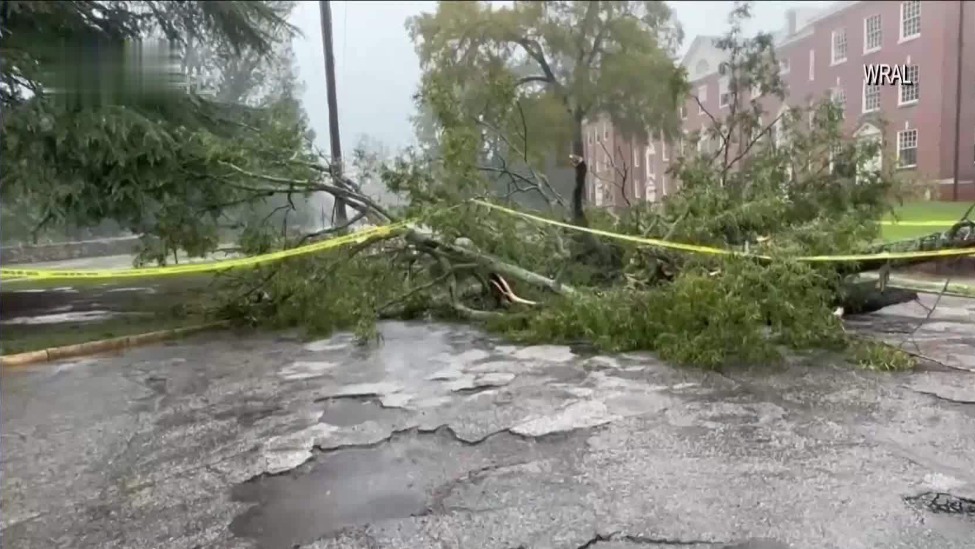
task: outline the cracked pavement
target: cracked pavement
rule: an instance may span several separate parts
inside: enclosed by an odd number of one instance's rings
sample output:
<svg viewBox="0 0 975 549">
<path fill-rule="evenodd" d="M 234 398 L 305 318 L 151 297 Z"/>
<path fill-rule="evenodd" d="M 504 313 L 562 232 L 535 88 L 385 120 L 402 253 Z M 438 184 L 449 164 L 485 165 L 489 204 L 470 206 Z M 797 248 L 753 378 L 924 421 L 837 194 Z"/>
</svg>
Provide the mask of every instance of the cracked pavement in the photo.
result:
<svg viewBox="0 0 975 549">
<path fill-rule="evenodd" d="M 944 365 L 906 375 L 856 371 L 823 353 L 797 357 L 784 366 L 729 371 L 726 375 L 670 367 L 650 355 L 578 356 L 561 346 L 515 347 L 465 326 L 383 323 L 383 344 L 373 348 L 357 348 L 346 334 L 309 343 L 281 334 L 214 334 L 111 356 L 8 370 L 2 376 L 2 489 L 0 493 L 0 536 L 6 548 L 368 548 L 627 549 L 657 547 L 765 549 L 836 548 L 971 548 L 975 528 L 975 302 L 945 297 L 926 325 L 914 333 L 920 350 Z M 897 340 L 928 313 L 914 303 L 849 321 L 850 328 Z"/>
</svg>

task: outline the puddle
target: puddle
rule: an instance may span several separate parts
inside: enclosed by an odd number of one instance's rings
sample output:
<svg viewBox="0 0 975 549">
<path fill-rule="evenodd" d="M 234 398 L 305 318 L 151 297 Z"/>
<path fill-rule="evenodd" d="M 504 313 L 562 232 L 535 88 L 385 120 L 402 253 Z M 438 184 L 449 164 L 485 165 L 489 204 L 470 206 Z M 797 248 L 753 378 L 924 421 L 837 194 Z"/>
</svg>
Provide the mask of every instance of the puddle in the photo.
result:
<svg viewBox="0 0 975 549">
<path fill-rule="evenodd" d="M 215 413 L 213 417 L 218 420 L 233 418 L 237 419 L 237 423 L 243 427 L 251 427 L 259 421 L 269 417 L 281 410 L 276 406 L 242 406 L 242 407 L 221 412 Z"/>
<path fill-rule="evenodd" d="M 535 444 L 511 435 L 501 434 L 475 446 L 460 443 L 444 429 L 429 433 L 409 432 L 396 435 L 388 442 L 371 448 L 342 449 L 318 455 L 315 459 L 286 474 L 260 477 L 236 486 L 231 493 L 235 501 L 256 504 L 231 522 L 230 529 L 236 536 L 254 539 L 257 546 L 267 549 L 287 549 L 333 535 L 342 529 L 372 522 L 408 517 L 423 513 L 436 504 L 433 495 L 439 488 L 468 473 L 489 467 L 522 463 L 542 458 Z"/>
<path fill-rule="evenodd" d="M 0 324 L 9 325 L 40 325 L 73 322 L 88 322 L 109 319 L 120 315 L 119 313 L 105 310 L 92 310 L 94 311 L 74 312 L 70 312 L 19 317 L 3 320 Z"/>
<path fill-rule="evenodd" d="M 384 409 L 379 402 L 369 399 L 337 399 L 326 402 L 326 408 L 318 421 L 339 427 L 346 427 L 359 425 L 368 421 L 384 422 L 396 418 L 396 411 Z"/>
<path fill-rule="evenodd" d="M 297 361 L 285 367 L 279 372 L 279 376 L 287 380 L 300 380 L 309 379 L 326 375 L 329 370 L 336 366 L 336 363 L 323 361 Z"/>
<path fill-rule="evenodd" d="M 122 293 L 139 292 L 149 294 L 153 294 L 157 293 L 156 289 L 151 287 L 122 287 L 120 288 L 115 288 L 107 289 L 104 293 Z"/>
</svg>

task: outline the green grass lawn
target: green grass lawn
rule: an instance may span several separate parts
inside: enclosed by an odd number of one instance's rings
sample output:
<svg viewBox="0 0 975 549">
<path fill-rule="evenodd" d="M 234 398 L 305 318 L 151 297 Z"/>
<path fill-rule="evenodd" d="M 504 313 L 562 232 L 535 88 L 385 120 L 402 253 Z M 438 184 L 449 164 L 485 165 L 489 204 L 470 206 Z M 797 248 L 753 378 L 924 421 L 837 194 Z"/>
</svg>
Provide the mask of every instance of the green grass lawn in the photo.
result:
<svg viewBox="0 0 975 549">
<path fill-rule="evenodd" d="M 963 216 L 966 211 L 972 204 L 967 202 L 943 202 L 921 201 L 908 203 L 895 209 L 895 213 L 887 217 L 887 221 L 946 221 L 945 226 L 909 226 L 887 225 L 882 227 L 883 240 L 894 241 L 920 237 L 949 227 Z"/>
</svg>

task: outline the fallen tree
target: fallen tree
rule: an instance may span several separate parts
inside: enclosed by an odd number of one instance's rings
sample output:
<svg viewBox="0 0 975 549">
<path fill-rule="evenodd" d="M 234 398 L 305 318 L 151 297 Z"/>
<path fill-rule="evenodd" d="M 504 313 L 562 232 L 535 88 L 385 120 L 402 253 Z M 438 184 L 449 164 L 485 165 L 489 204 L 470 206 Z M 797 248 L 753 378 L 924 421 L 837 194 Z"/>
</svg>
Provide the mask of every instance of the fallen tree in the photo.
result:
<svg viewBox="0 0 975 549">
<path fill-rule="evenodd" d="M 860 311 L 912 296 L 886 294 L 881 286 L 858 283 L 856 274 L 891 262 L 809 262 L 800 256 L 877 251 L 869 246 L 879 235 L 879 221 L 903 189 L 891 168 L 871 169 L 866 161 L 879 152 L 877 144 L 851 141 L 841 132 L 841 108 L 827 101 L 763 122 L 762 102 L 741 90 L 784 96 L 769 38 L 741 39 L 738 11 L 727 40 L 730 107 L 725 117 L 705 112 L 711 122 L 704 131 L 688 136 L 669 175 L 682 186 L 658 205 L 632 199 L 632 167 L 619 151 L 606 151 L 610 172 L 591 174 L 582 149 L 582 119 L 607 113 L 638 143 L 659 132 L 679 142 L 672 129 L 687 84 L 657 41 L 667 22 L 665 5 L 639 2 L 523 3 L 494 12 L 474 3 L 444 3 L 436 15 L 416 27 L 426 74 L 419 98 L 432 120 L 434 145 L 382 164 L 361 155 L 356 169 L 339 176 L 313 148 L 292 105 L 247 108 L 186 96 L 177 99 L 194 107 L 195 124 L 179 124 L 146 110 L 114 105 L 62 112 L 39 100 L 16 103 L 20 116 L 7 118 L 4 132 L 17 132 L 5 161 L 19 161 L 22 188 L 31 192 L 29 166 L 46 164 L 44 201 L 57 214 L 88 219 L 119 218 L 197 256 L 212 250 L 224 211 L 273 199 L 280 203 L 319 193 L 342 199 L 354 213 L 347 224 L 301 235 L 269 223 L 258 224 L 240 240 L 243 251 L 253 254 L 328 238 L 362 224 L 405 224 L 398 229 L 340 249 L 225 275 L 220 314 L 229 319 L 270 327 L 304 327 L 311 335 L 352 328 L 367 341 L 381 318 L 437 318 L 473 320 L 520 341 L 581 344 L 606 351 L 653 350 L 666 359 L 708 367 L 777 359 L 783 347 L 850 349 L 861 363 L 896 369 L 910 362 L 903 353 L 853 339 L 843 331 L 836 307 Z M 569 221 L 574 228 L 539 223 L 484 207 L 475 198 L 517 207 L 517 198 L 528 193 L 549 207 L 538 214 Z M 603 238 L 580 228 L 743 252 L 753 255 L 694 253 Z M 575 162 L 571 193 L 558 193 L 539 165 L 548 150 Z M 612 209 L 585 208 L 590 185 L 617 185 L 628 206 Z M 972 230 L 959 225 L 957 229 L 912 245 L 942 249 L 973 245 Z M 400 206 L 385 205 L 364 190 L 367 180 L 402 198 Z M 53 127 L 31 124 L 31 108 L 43 109 Z M 68 131 L 83 122 L 100 130 L 92 137 Z M 454 55 L 459 42 L 469 48 L 464 55 Z M 643 95 L 647 81 L 662 83 Z M 468 34 L 471 25 L 491 32 Z"/>
<path fill-rule="evenodd" d="M 836 311 L 863 312 L 916 297 L 912 292 L 891 291 L 882 284 L 857 281 L 857 273 L 896 265 L 890 260 L 828 262 L 802 260 L 800 256 L 957 248 L 975 245 L 971 224 L 909 243 L 875 247 L 880 221 L 903 190 L 893 169 L 871 169 L 868 160 L 883 152 L 877 143 L 851 141 L 841 132 L 842 108 L 828 101 L 805 108 L 797 106 L 764 124 L 761 98 L 745 99 L 746 90 L 760 88 L 763 94 L 784 96 L 769 38 L 742 39 L 739 22 L 747 15 L 747 5 L 734 13 L 730 35 L 721 44 L 731 55 L 723 70 L 730 78 L 729 114 L 718 118 L 702 107 L 712 124 L 690 137 L 670 175 L 683 185 L 661 205 L 635 201 L 615 210 L 585 208 L 586 186 L 606 175 L 591 176 L 581 154 L 580 104 L 597 105 L 565 90 L 599 88 L 561 81 L 548 67 L 565 65 L 544 39 L 525 43 L 518 24 L 502 30 L 482 50 L 458 56 L 470 65 L 460 67 L 436 49 L 455 47 L 448 32 L 465 21 L 489 24 L 492 11 L 453 4 L 416 25 L 438 33 L 420 51 L 431 61 L 419 99 L 437 124 L 435 154 L 416 155 L 360 172 L 378 177 L 389 190 L 404 196 L 406 205 L 394 213 L 375 203 L 354 180 L 329 180 L 327 167 L 320 168 L 321 180 L 295 181 L 241 172 L 273 192 L 316 191 L 343 197 L 360 218 L 378 224 L 418 219 L 415 227 L 327 255 L 292 262 L 243 279 L 226 310 L 228 315 L 279 326 L 302 325 L 317 333 L 354 326 L 365 337 L 373 333 L 375 319 L 429 317 L 473 319 L 522 341 L 581 343 L 608 351 L 651 349 L 674 361 L 712 367 L 736 361 L 768 361 L 780 356 L 781 346 L 847 348 L 862 362 L 882 368 L 900 368 L 911 361 L 897 350 L 853 340 L 844 332 Z M 561 196 L 531 164 L 527 103 L 542 109 L 540 94 L 551 94 L 563 108 L 573 142 L 575 185 L 571 197 Z M 574 226 L 753 254 L 749 256 L 697 253 L 616 241 L 495 211 L 470 200 L 484 197 L 509 205 L 528 192 L 550 205 L 544 215 L 568 218 Z M 598 21 L 611 21 L 613 12 L 595 18 L 596 3 L 571 7 L 582 24 L 581 38 L 598 61 L 600 48 L 620 36 L 600 31 Z M 515 63 L 534 62 L 542 75 L 540 88 L 527 88 L 498 62 L 508 43 L 526 52 Z M 617 185 L 624 199 L 632 198 L 627 159 L 616 151 L 605 151 L 613 166 L 607 184 Z M 549 13 L 533 4 L 514 8 L 523 25 L 552 30 L 539 21 Z M 472 90 L 456 82 L 481 69 L 490 77 Z M 594 64 L 588 77 L 600 83 L 599 68 Z M 651 110 L 647 120 L 664 121 Z"/>
</svg>

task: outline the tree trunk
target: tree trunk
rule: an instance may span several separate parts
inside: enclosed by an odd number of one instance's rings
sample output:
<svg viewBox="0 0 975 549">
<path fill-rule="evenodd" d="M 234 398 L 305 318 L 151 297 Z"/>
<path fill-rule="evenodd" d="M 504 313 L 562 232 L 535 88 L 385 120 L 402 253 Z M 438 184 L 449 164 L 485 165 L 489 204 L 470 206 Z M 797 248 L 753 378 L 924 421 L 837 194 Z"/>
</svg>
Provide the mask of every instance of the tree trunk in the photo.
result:
<svg viewBox="0 0 975 549">
<path fill-rule="evenodd" d="M 584 205 L 586 181 L 587 174 L 589 169 L 584 155 L 584 145 L 582 127 L 582 120 L 580 116 L 576 116 L 573 133 L 573 154 L 581 160 L 575 163 L 574 171 L 575 181 L 572 196 L 572 212 L 573 224 L 583 227 L 588 227 L 588 222 L 585 216 L 584 209 Z"/>
</svg>

